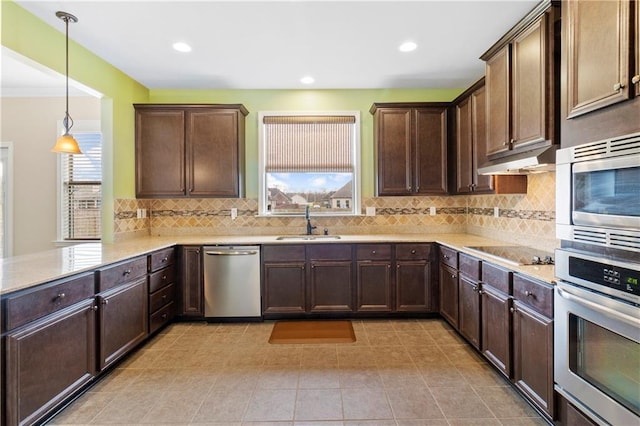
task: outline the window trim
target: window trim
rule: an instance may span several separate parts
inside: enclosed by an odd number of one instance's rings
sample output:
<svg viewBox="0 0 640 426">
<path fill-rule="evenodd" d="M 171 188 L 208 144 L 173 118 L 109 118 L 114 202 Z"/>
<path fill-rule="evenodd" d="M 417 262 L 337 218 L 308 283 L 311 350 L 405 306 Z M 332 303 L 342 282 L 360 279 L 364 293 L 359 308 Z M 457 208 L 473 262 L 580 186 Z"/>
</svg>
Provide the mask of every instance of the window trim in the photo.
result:
<svg viewBox="0 0 640 426">
<path fill-rule="evenodd" d="M 323 217 L 342 216 L 357 216 L 361 215 L 361 133 L 360 111 L 355 110 L 351 111 L 258 111 L 258 217 L 295 217 L 304 216 L 304 213 L 274 213 L 266 209 L 267 204 L 266 171 L 265 144 L 266 140 L 265 136 L 264 117 L 267 116 L 341 116 L 339 115 L 351 116 L 355 117 L 354 130 L 353 156 L 354 160 L 353 183 L 353 204 L 351 212 L 332 212 L 316 213 L 312 212 L 313 216 Z"/>
<path fill-rule="evenodd" d="M 63 231 L 64 229 L 64 216 L 62 213 L 62 204 L 64 188 L 62 165 L 62 155 L 56 155 L 57 178 L 56 191 L 56 241 L 53 242 L 57 246 L 63 246 L 81 243 L 89 243 L 102 241 L 104 234 L 104 229 L 101 233 L 100 238 L 94 239 L 65 239 Z M 74 122 L 72 134 L 81 133 L 102 133 L 102 146 L 104 149 L 104 136 L 102 132 L 100 120 L 78 120 Z M 64 126 L 62 120 L 57 120 L 57 134 L 62 134 L 64 131 Z M 101 187 L 104 186 L 105 171 L 103 166 L 102 170 Z M 104 214 L 104 203 L 103 201 L 102 206 L 101 215 Z M 104 191 L 101 189 L 101 196 L 104 201 Z M 104 166 L 104 150 L 102 160 Z"/>
</svg>

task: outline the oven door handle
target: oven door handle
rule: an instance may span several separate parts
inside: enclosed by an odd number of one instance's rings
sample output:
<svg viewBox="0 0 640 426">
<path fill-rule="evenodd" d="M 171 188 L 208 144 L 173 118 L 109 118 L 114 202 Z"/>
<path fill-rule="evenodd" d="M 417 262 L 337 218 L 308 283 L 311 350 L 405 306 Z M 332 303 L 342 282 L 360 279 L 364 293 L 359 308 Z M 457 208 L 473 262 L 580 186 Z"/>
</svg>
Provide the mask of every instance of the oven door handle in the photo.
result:
<svg viewBox="0 0 640 426">
<path fill-rule="evenodd" d="M 557 288 L 558 294 L 561 297 L 567 300 L 586 306 L 595 311 L 615 318 L 628 324 L 635 327 L 640 326 L 640 319 L 615 310 L 601 304 L 596 303 L 576 295 L 570 292 L 565 289 Z"/>
</svg>

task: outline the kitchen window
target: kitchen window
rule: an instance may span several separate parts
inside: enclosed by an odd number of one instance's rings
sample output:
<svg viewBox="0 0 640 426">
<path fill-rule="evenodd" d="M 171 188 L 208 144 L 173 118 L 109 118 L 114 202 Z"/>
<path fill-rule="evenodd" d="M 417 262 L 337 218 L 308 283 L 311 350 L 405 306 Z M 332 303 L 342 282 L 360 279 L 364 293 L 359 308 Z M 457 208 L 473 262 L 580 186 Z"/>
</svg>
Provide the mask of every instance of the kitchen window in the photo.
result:
<svg viewBox="0 0 640 426">
<path fill-rule="evenodd" d="M 358 111 L 349 112 L 296 113 L 259 112 L 259 215 L 303 215 L 308 206 L 312 215 L 352 215 L 359 214 L 360 206 L 360 119 Z"/>
<path fill-rule="evenodd" d="M 86 133 L 73 133 L 83 154 L 77 155 L 64 154 L 60 156 L 60 207 L 60 224 L 62 240 L 97 240 L 101 239 L 102 175 L 102 143 L 101 132 L 88 132 Z"/>
</svg>

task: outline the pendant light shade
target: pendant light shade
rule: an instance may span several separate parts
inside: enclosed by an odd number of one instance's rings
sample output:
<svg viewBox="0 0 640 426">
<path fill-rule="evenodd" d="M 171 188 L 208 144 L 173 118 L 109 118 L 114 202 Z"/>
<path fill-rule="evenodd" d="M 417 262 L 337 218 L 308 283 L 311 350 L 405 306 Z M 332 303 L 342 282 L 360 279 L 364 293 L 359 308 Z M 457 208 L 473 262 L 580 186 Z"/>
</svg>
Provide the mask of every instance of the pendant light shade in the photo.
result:
<svg viewBox="0 0 640 426">
<path fill-rule="evenodd" d="M 66 12 L 59 11 L 56 12 L 56 16 L 65 22 L 66 60 L 66 70 L 65 74 L 66 80 L 66 106 L 65 117 L 63 120 L 64 134 L 58 138 L 55 145 L 52 150 L 53 152 L 71 154 L 82 154 L 78 144 L 74 137 L 70 134 L 70 130 L 73 125 L 73 121 L 69 113 L 69 36 L 68 34 L 69 22 L 77 22 L 78 20 L 75 16 Z"/>
</svg>

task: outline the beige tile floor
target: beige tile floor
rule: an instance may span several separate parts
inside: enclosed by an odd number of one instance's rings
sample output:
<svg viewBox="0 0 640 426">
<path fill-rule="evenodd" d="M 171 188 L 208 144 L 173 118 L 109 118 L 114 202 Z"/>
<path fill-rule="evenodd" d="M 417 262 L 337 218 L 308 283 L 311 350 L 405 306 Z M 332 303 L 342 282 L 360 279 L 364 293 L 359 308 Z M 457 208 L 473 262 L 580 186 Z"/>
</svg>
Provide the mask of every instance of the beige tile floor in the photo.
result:
<svg viewBox="0 0 640 426">
<path fill-rule="evenodd" d="M 357 342 L 348 344 L 314 345 L 272 345 L 267 342 L 274 323 L 227 324 L 179 323 L 171 325 L 123 362 L 107 376 L 52 420 L 51 425 L 105 424 L 238 425 L 322 425 L 327 426 L 376 425 L 542 425 L 546 424 L 502 378 L 442 320 L 353 320 Z"/>
</svg>

